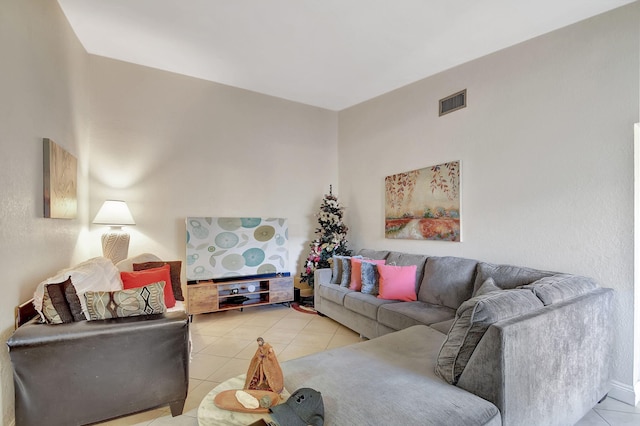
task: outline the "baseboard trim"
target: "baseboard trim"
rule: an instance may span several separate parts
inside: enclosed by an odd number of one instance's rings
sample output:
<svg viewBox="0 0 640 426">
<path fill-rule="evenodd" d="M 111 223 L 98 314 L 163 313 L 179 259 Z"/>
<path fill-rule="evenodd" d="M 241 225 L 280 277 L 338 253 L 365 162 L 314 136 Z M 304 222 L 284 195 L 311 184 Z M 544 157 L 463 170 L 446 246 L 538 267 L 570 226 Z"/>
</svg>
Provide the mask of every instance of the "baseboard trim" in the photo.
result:
<svg viewBox="0 0 640 426">
<path fill-rule="evenodd" d="M 636 406 L 640 401 L 640 381 L 636 383 L 633 387 L 620 382 L 614 380 L 612 383 L 612 387 L 608 395 L 610 397 L 619 401 L 623 402 L 632 406 Z"/>
</svg>

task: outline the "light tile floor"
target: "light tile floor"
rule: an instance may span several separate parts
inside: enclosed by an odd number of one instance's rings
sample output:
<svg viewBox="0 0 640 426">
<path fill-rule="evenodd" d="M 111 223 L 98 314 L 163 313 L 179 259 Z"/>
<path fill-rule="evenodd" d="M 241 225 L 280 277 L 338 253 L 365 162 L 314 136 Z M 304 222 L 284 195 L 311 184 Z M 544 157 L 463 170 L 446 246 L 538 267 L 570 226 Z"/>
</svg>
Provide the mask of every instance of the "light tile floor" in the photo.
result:
<svg viewBox="0 0 640 426">
<path fill-rule="evenodd" d="M 197 410 L 201 400 L 215 387 L 225 380 L 247 372 L 251 358 L 257 349 L 256 339 L 260 336 L 273 346 L 280 362 L 329 349 L 346 345 L 360 341 L 358 334 L 328 318 L 299 312 L 283 305 L 269 305 L 249 308 L 242 311 L 228 311 L 209 314 L 195 315 L 190 327 L 192 338 L 192 361 L 189 367 L 190 382 L 187 398 L 182 416 L 172 417 L 168 406 L 101 423 L 105 426 L 160 426 L 164 425 L 179 426 L 197 426 Z"/>
<path fill-rule="evenodd" d="M 195 316 L 191 326 L 193 350 L 193 359 L 190 365 L 190 383 L 183 415 L 172 418 L 168 406 L 101 423 L 106 426 L 197 426 L 197 410 L 202 398 L 221 382 L 246 372 L 249 362 L 257 347 L 256 338 L 260 336 L 273 346 L 280 362 L 360 341 L 359 335 L 326 317 L 302 313 L 281 304 L 249 308 L 241 311 L 229 311 Z M 629 425 L 640 426 L 640 405 L 635 407 L 608 398 L 588 413 L 577 425 L 582 426 L 618 426 Z"/>
</svg>

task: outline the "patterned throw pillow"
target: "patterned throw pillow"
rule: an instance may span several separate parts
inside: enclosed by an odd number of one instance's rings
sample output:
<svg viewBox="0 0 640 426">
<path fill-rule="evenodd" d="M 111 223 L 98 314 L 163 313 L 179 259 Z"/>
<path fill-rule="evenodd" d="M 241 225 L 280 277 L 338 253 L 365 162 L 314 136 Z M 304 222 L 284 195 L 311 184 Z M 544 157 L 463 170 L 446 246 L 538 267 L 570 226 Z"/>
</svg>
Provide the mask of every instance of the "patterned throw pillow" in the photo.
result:
<svg viewBox="0 0 640 426">
<path fill-rule="evenodd" d="M 62 319 L 55 308 L 52 301 L 49 296 L 48 292 L 45 289 L 42 299 L 42 311 L 43 321 L 50 324 L 64 324 Z"/>
<path fill-rule="evenodd" d="M 70 276 L 64 281 L 65 282 L 45 284 L 42 301 L 42 318 L 44 322 L 51 324 L 59 324 L 68 323 L 85 320 L 77 293 Z"/>
<path fill-rule="evenodd" d="M 46 284 L 44 293 L 46 302 L 46 306 L 43 312 L 47 316 L 55 317 L 55 323 L 69 323 L 74 321 L 69 305 L 65 296 L 65 287 L 73 287 L 69 276 L 64 282 L 58 283 Z M 51 308 L 50 303 L 58 315 L 51 315 Z"/>
<path fill-rule="evenodd" d="M 166 306 L 164 300 L 164 292 L 165 282 L 157 282 L 146 286 L 123 290 L 104 292 L 88 292 L 84 293 L 88 311 L 90 315 L 90 320 L 96 320 L 154 314 L 158 314 L 166 312 Z"/>
<path fill-rule="evenodd" d="M 36 310 L 41 313 L 42 305 L 42 301 L 45 291 L 45 285 L 52 284 L 63 282 L 70 277 L 73 282 L 73 286 L 78 295 L 88 291 L 113 291 L 122 289 L 122 283 L 118 271 L 111 260 L 103 257 L 96 257 L 81 263 L 73 267 L 62 270 L 38 284 L 34 293 L 33 300 L 33 304 Z M 83 312 L 88 316 L 84 303 L 84 297 L 80 301 L 82 305 Z"/>
<path fill-rule="evenodd" d="M 379 292 L 379 276 L 377 266 L 377 264 L 372 262 L 367 261 L 363 261 L 361 268 L 362 271 L 361 275 L 362 281 L 361 293 L 367 294 L 371 294 L 377 296 Z"/>
<path fill-rule="evenodd" d="M 184 301 L 181 284 L 181 269 L 182 261 L 149 261 L 151 262 L 137 263 L 132 263 L 133 271 L 140 271 L 150 269 L 159 268 L 167 264 L 170 265 L 170 271 L 171 285 L 175 299 L 175 300 Z"/>
</svg>

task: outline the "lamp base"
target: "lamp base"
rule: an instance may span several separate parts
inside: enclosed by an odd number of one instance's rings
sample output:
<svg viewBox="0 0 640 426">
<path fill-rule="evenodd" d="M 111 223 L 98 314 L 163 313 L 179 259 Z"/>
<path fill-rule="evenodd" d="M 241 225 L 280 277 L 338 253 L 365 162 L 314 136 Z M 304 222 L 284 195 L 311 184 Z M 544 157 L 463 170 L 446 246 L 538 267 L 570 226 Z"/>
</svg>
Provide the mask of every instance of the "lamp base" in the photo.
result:
<svg viewBox="0 0 640 426">
<path fill-rule="evenodd" d="M 103 234 L 101 239 L 102 245 L 103 256 L 110 259 L 115 264 L 122 260 L 126 259 L 128 255 L 128 250 L 130 238 L 129 234 L 119 229 L 111 229 Z"/>
</svg>

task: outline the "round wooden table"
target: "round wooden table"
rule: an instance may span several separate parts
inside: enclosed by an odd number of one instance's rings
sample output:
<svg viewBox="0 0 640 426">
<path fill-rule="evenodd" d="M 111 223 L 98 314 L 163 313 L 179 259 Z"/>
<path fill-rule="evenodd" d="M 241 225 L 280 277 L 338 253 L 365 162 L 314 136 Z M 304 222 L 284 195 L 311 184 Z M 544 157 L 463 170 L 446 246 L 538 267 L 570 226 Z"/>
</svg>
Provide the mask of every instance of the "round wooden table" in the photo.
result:
<svg viewBox="0 0 640 426">
<path fill-rule="evenodd" d="M 230 379 L 220 384 L 207 394 L 200 404 L 198 410 L 198 422 L 199 426 L 217 426 L 221 425 L 238 426 L 246 426 L 262 418 L 266 421 L 273 421 L 269 413 L 248 413 L 231 411 L 218 408 L 214 403 L 214 399 L 217 394 L 226 390 L 239 390 L 243 389 L 245 380 L 245 375 L 241 375 Z M 285 401 L 290 396 L 285 388 L 280 395 L 281 401 Z"/>
</svg>

